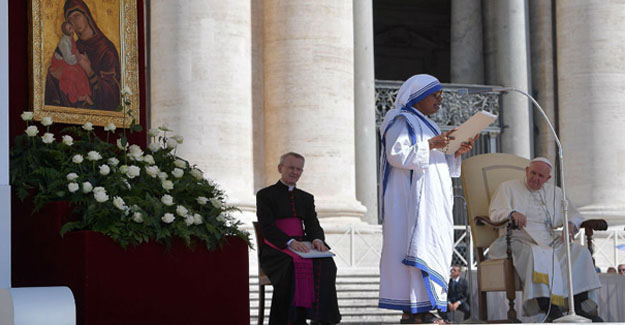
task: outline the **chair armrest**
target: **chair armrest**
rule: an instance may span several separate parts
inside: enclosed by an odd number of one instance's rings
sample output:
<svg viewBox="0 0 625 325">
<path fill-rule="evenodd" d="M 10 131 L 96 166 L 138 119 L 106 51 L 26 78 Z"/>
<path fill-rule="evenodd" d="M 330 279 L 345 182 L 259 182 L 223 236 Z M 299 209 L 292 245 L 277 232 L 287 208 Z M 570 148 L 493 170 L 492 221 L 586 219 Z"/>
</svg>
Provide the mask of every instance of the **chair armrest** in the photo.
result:
<svg viewBox="0 0 625 325">
<path fill-rule="evenodd" d="M 502 228 L 507 225 L 510 221 L 510 219 L 503 220 L 499 222 L 495 222 L 491 221 L 489 217 L 485 216 L 478 216 L 474 217 L 476 225 L 481 225 L 479 226 L 486 225 L 495 228 Z"/>
<path fill-rule="evenodd" d="M 607 230 L 607 222 L 602 219 L 592 219 L 586 220 L 580 225 L 580 228 L 584 228 L 586 236 L 587 246 L 592 255 L 594 252 L 594 248 L 592 239 L 593 237 L 593 232 L 596 230 L 604 231 Z"/>
<path fill-rule="evenodd" d="M 587 228 L 595 230 L 603 231 L 607 230 L 608 226 L 606 221 L 602 219 L 589 219 L 591 220 L 586 220 L 581 224 L 580 228 Z"/>
</svg>

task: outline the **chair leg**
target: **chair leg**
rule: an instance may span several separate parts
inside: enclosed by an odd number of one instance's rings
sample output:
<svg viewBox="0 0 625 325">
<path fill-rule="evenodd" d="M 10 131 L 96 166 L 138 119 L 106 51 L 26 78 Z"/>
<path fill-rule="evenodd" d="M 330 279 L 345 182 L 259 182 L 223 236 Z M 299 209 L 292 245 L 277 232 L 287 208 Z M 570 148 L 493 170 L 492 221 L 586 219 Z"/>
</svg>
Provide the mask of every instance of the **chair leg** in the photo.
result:
<svg viewBox="0 0 625 325">
<path fill-rule="evenodd" d="M 265 299 L 265 285 L 259 284 L 259 296 L 258 317 L 258 325 L 263 325 L 264 321 L 264 317 Z"/>
<path fill-rule="evenodd" d="M 512 322 L 520 322 L 517 318 L 517 314 L 514 306 L 514 302 L 516 297 L 515 284 L 515 273 L 513 265 L 510 259 L 509 262 L 505 264 L 504 268 L 506 285 L 506 296 L 508 300 L 509 309 L 507 313 L 508 320 Z"/>
</svg>

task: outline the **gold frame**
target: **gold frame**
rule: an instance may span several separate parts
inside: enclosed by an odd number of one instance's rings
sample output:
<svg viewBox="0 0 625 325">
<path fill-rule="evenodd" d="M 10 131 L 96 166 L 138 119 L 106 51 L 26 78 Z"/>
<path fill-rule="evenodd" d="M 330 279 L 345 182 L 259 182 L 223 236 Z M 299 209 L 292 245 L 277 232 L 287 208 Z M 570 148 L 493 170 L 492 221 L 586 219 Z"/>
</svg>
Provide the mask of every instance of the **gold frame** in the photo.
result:
<svg viewBox="0 0 625 325">
<path fill-rule="evenodd" d="M 58 106 L 45 105 L 45 85 L 48 66 L 44 66 L 45 58 L 51 53 L 44 53 L 44 17 L 47 17 L 43 3 L 52 0 L 30 0 L 29 7 L 31 27 L 30 40 L 31 50 L 29 54 L 32 63 L 30 76 L 31 82 L 31 94 L 30 98 L 35 120 L 40 120 L 46 116 L 50 116 L 56 123 L 81 124 L 88 122 L 98 126 L 104 126 L 111 122 L 120 127 L 129 127 L 132 119 L 127 117 L 124 121 L 123 112 Z M 128 87 L 133 94 L 127 97 L 131 104 L 126 108 L 131 110 L 131 115 L 137 124 L 140 124 L 139 103 L 139 75 L 137 25 L 137 0 L 114 0 L 119 2 L 119 52 L 121 80 L 120 90 Z M 64 0 L 55 0 L 55 1 L 63 4 Z"/>
</svg>

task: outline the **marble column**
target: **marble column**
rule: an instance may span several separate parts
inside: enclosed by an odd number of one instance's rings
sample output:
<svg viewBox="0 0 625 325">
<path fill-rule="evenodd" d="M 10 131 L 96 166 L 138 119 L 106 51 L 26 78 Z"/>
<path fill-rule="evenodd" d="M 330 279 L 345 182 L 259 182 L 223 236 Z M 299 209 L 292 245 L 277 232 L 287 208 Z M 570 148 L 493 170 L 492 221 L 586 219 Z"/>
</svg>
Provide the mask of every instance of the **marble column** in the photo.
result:
<svg viewBox="0 0 625 325">
<path fill-rule="evenodd" d="M 375 117 L 375 85 L 373 27 L 372 0 L 354 0 L 353 4 L 354 26 L 354 105 L 356 158 L 355 162 L 356 172 L 356 198 L 368 209 L 362 219 L 371 224 L 378 224 L 377 159 L 377 150 L 376 146 L 377 132 Z"/>
<path fill-rule="evenodd" d="M 481 0 L 452 0 L 451 5 L 451 65 L 450 70 L 452 83 L 473 84 L 484 84 L 484 58 L 482 35 L 483 35 L 482 20 Z"/>
<path fill-rule="evenodd" d="M 182 5 L 174 1 L 151 1 L 151 71 L 151 127 L 165 123 L 178 134 L 184 136 L 184 143 L 179 147 L 177 154 L 203 170 L 206 177 L 214 180 L 227 193 L 227 202 L 244 211 L 240 217 L 245 223 L 254 220 L 255 200 L 253 194 L 254 177 L 253 172 L 252 85 L 251 32 L 251 1 L 241 0 L 217 1 L 191 0 Z"/>
<path fill-rule="evenodd" d="M 277 166 L 280 155 L 289 151 L 299 152 L 306 157 L 305 171 L 297 186 L 315 195 L 317 212 L 324 222 L 335 221 L 341 223 L 360 222 L 365 210 L 364 206 L 356 200 L 355 185 L 354 93 L 354 63 L 353 14 L 351 1 L 320 0 L 316 1 L 288 1 L 266 0 L 264 4 L 264 57 L 266 184 L 272 184 L 278 180 Z"/>
<path fill-rule="evenodd" d="M 483 1 L 484 8 L 485 38 L 485 50 L 486 84 L 516 88 L 527 92 L 529 87 L 528 72 L 528 38 L 525 0 L 510 0 L 506 1 L 492 0 Z M 521 94 L 514 92 L 502 95 L 503 119 L 503 127 L 501 137 L 502 151 L 524 157 L 529 158 L 533 156 L 532 112 L 527 98 Z"/>
<path fill-rule="evenodd" d="M 568 195 L 581 212 L 588 218 L 605 218 L 611 226 L 625 224 L 625 187 L 622 182 L 625 177 L 625 130 L 623 126 L 625 121 L 625 58 L 623 45 L 625 41 L 625 11 L 621 2 L 611 1 L 596 1 L 573 0 L 556 2 L 558 82 L 560 132 L 564 148 L 565 182 Z"/>
<path fill-rule="evenodd" d="M 530 0 L 529 4 L 531 67 L 531 76 L 533 92 L 533 96 L 539 103 L 555 129 L 557 127 L 556 114 L 556 110 L 554 72 L 554 47 L 552 11 L 551 1 L 534 0 Z M 535 151 L 535 155 L 546 157 L 556 164 L 556 144 L 551 130 L 548 126 L 542 114 L 534 113 L 534 121 L 537 132 L 534 139 Z"/>
<path fill-rule="evenodd" d="M 253 139 L 254 144 L 253 151 L 254 193 L 265 186 L 265 159 L 264 136 L 264 121 L 265 117 L 264 108 L 264 68 L 263 64 L 264 42 L 264 27 L 263 0 L 251 0 L 251 17 L 252 31 L 251 38 L 252 100 Z"/>
</svg>

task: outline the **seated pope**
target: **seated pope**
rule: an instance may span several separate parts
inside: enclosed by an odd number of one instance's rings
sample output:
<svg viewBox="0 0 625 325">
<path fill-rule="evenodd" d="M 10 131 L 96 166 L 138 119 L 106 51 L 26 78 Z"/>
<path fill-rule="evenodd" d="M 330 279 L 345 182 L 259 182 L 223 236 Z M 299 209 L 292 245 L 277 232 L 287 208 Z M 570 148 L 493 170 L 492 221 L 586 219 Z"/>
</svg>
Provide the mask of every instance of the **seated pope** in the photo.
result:
<svg viewBox="0 0 625 325">
<path fill-rule="evenodd" d="M 339 311 L 335 284 L 337 268 L 332 257 L 314 258 L 302 258 L 292 251 L 307 252 L 311 249 L 303 242 L 310 242 L 312 248 L 323 252 L 329 249 L 324 240 L 325 236 L 316 214 L 313 195 L 299 189 L 296 184 L 302 174 L 304 165 L 304 156 L 290 151 L 281 157 L 278 169 L 281 179 L 275 184 L 260 190 L 257 194 L 257 217 L 265 240 L 260 255 L 260 265 L 269 278 L 274 288 L 272 299 L 269 324 L 307 324 L 306 319 L 311 319 L 313 324 L 335 324 L 340 322 L 341 316 Z"/>
<path fill-rule="evenodd" d="M 510 218 L 518 228 L 513 230 L 511 240 L 513 263 L 522 283 L 523 293 L 523 314 L 528 317 L 541 313 L 547 314 L 547 321 L 551 321 L 562 316 L 563 310 L 568 304 L 568 286 L 566 252 L 564 237 L 569 241 L 578 230 L 583 220 L 581 216 L 572 204 L 568 204 L 569 234 L 565 236 L 564 231 L 555 230 L 563 226 L 563 214 L 562 189 L 546 182 L 551 178 L 552 163 L 546 158 L 539 157 L 532 160 L 526 168 L 525 178 L 503 182 L 496 190 L 490 203 L 489 213 L 491 221 L 501 221 Z M 590 252 L 586 247 L 573 243 L 570 247 L 573 279 L 574 307 L 577 314 L 595 321 L 601 321 L 597 314 L 597 290 L 601 287 Z M 505 231 L 501 231 L 500 236 L 490 247 L 489 258 L 506 258 Z"/>
</svg>

